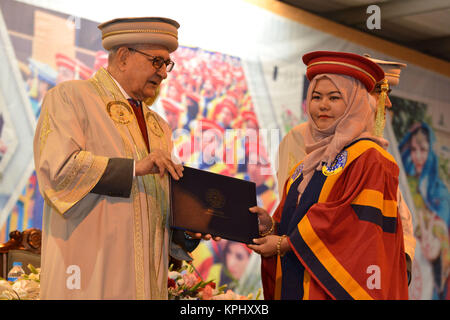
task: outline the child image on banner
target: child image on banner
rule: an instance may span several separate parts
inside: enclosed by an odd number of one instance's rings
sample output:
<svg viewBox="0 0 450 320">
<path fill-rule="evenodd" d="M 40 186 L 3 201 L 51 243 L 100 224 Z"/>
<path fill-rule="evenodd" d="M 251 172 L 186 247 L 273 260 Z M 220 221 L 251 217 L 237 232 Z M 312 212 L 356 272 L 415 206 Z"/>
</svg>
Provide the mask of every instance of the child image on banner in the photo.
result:
<svg viewBox="0 0 450 320">
<path fill-rule="evenodd" d="M 449 284 L 450 260 L 449 235 L 450 213 L 450 195 L 446 186 L 440 177 L 438 157 L 434 150 L 435 136 L 433 129 L 426 122 L 419 122 L 413 124 L 403 138 L 399 146 L 401 153 L 403 165 L 408 178 L 408 183 L 413 197 L 416 210 L 417 220 L 415 228 L 415 235 L 419 240 L 421 251 L 431 266 L 433 275 L 433 299 L 450 299 L 448 288 Z"/>
<path fill-rule="evenodd" d="M 176 67 L 168 76 L 167 82 L 161 89 L 156 108 L 170 124 L 173 131 L 173 140 L 178 157 L 185 165 L 221 174 L 255 182 L 256 186 L 258 205 L 271 211 L 277 200 L 275 189 L 275 181 L 265 148 L 259 136 L 259 125 L 240 60 L 241 59 L 215 52 L 209 52 L 199 48 L 181 47 L 172 56 Z M 204 280 L 214 280 L 221 286 L 225 284 L 231 289 L 237 288 L 242 276 L 249 266 L 251 252 L 244 244 L 223 239 L 217 243 L 201 242 L 199 246 L 193 253 L 193 264 Z M 258 277 L 258 271 L 251 276 Z M 247 294 L 250 292 L 236 292 L 240 294 Z"/>
<path fill-rule="evenodd" d="M 448 160 L 443 152 L 438 156 L 447 143 L 441 141 L 450 138 L 447 132 L 439 132 L 438 140 L 432 125 L 431 111 L 428 104 L 395 96 L 390 96 L 391 101 L 394 106 L 393 111 L 392 124 L 396 138 L 399 143 L 399 149 L 411 196 L 414 203 L 414 235 L 417 239 L 416 252 L 412 269 L 412 280 L 410 288 L 410 299 L 450 299 L 448 290 L 450 266 L 449 234 L 450 198 L 448 190 L 449 175 Z"/>
</svg>

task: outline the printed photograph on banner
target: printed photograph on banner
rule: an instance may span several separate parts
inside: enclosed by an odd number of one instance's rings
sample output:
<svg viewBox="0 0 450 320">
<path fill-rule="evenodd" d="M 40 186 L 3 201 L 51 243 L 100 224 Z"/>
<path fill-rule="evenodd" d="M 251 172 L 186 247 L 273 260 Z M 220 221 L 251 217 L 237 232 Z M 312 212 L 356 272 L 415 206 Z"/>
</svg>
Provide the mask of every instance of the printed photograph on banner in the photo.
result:
<svg viewBox="0 0 450 320">
<path fill-rule="evenodd" d="M 412 281 L 410 288 L 411 299 L 449 299 L 450 246 L 449 242 L 450 206 L 449 181 L 449 158 L 446 150 L 450 137 L 450 133 L 442 131 L 432 120 L 431 114 L 433 110 L 432 105 L 408 99 L 392 96 L 391 100 L 393 107 L 393 126 L 409 188 L 414 204 L 413 214 L 415 219 L 414 234 L 417 240 L 415 258 L 413 262 Z"/>
<path fill-rule="evenodd" d="M 198 48 L 180 46 L 172 56 L 176 66 L 169 74 L 165 84 L 161 87 L 160 96 L 156 103 L 156 109 L 167 121 L 173 131 L 173 139 L 178 158 L 186 165 L 208 171 L 255 182 L 256 186 L 258 205 L 271 212 L 277 202 L 275 180 L 264 142 L 259 135 L 260 125 L 252 98 L 247 85 L 247 81 L 240 58 L 216 52 L 211 52 Z M 225 285 L 240 294 L 256 293 L 259 288 L 257 284 L 252 288 L 247 286 L 239 291 L 239 284 L 248 268 L 255 268 L 249 264 L 252 253 L 245 245 L 224 239 L 217 243 L 213 241 L 203 241 L 193 253 L 193 263 L 204 280 L 215 280 L 219 286 Z M 250 275 L 258 282 L 260 272 L 255 272 Z M 251 281 L 247 276 L 245 281 Z"/>
<path fill-rule="evenodd" d="M 242 61 L 239 57 L 205 50 L 201 48 L 180 45 L 170 58 L 175 62 L 175 67 L 160 89 L 159 96 L 152 108 L 168 122 L 173 132 L 173 139 L 177 157 L 185 164 L 196 168 L 251 181 L 256 183 L 258 205 L 271 212 L 277 202 L 276 183 L 266 143 L 268 134 L 261 138 L 261 126 L 255 104 L 249 91 Z M 6 24 L 33 115 L 37 119 L 41 114 L 42 101 L 46 93 L 57 84 L 70 80 L 86 80 L 102 67 L 107 68 L 108 56 L 102 47 L 100 33 L 96 32 L 97 22 L 81 19 L 77 21 L 81 29 L 73 23 L 67 23 L 71 16 L 24 4 L 10 2 L 3 12 L 9 15 Z M 244 245 L 231 241 L 223 240 L 217 243 L 203 241 L 193 253 L 195 266 L 204 279 L 214 280 L 220 285 L 227 285 L 230 289 L 237 288 L 241 294 L 256 293 L 261 287 L 259 273 L 247 270 L 259 270 L 259 260 L 252 258 L 252 252 Z M 0 242 L 7 242 L 10 231 L 31 228 L 42 228 L 42 210 L 44 201 L 40 193 L 36 174 L 33 170 L 23 180 L 16 200 L 11 207 L 0 230 Z M 11 19 L 18 11 L 33 18 L 33 28 L 21 28 L 20 19 Z M 239 285 L 240 281 L 245 281 L 245 286 Z"/>
<path fill-rule="evenodd" d="M 43 99 L 46 93 L 57 84 L 67 80 L 88 79 L 98 68 L 107 66 L 107 53 L 102 49 L 100 36 L 92 38 L 90 34 L 97 34 L 97 32 L 83 33 L 72 23 L 68 23 L 68 16 L 33 6 L 9 1 L 3 4 L 2 11 L 10 42 L 16 58 L 13 64 L 17 65 L 29 104 L 20 107 L 32 106 L 30 112 L 35 120 L 39 118 Z M 4 213 L 3 223 L 0 227 L 0 242 L 8 241 L 10 232 L 16 230 L 22 231 L 28 228 L 35 228 L 42 229 L 42 214 L 44 199 L 40 193 L 36 174 L 33 170 L 33 156 L 31 151 L 28 155 L 18 154 L 27 166 L 31 165 L 30 170 L 8 170 L 9 175 L 24 175 L 11 180 L 4 181 L 6 190 L 14 190 L 13 197 L 8 197 L 0 203 L 9 201 Z M 0 137 L 3 142 L 14 133 L 4 121 L 4 128 Z M 18 15 L 25 15 L 32 18 L 31 28 L 23 28 L 23 22 Z M 95 31 L 98 23 L 91 21 L 84 21 L 84 28 Z M 26 117 L 17 117 L 18 122 L 13 128 L 19 128 L 27 124 Z M 30 129 L 29 145 L 31 146 L 34 132 Z M 0 169 L 2 169 L 7 157 L 0 159 Z M 7 149 L 12 153 L 15 145 L 11 142 Z M 2 118 L 6 119 L 4 111 Z M 1 195 L 2 199 L 7 196 Z M 3 131 L 5 135 L 3 140 Z"/>
<path fill-rule="evenodd" d="M 2 74 L 0 77 L 0 243 L 6 242 L 9 238 L 8 234 L 9 230 L 7 226 L 10 215 L 26 184 L 33 167 L 32 164 L 33 160 L 32 149 L 35 121 L 30 103 L 28 99 L 21 73 L 14 49 L 14 44 L 11 39 L 4 16 L 8 13 L 2 10 L 0 14 L 0 46 L 4 49 L 0 51 L 0 63 L 2 66 Z"/>
<path fill-rule="evenodd" d="M 17 147 L 18 141 L 17 135 L 12 122 L 9 111 L 6 106 L 3 98 L 0 98 L 0 177 L 3 176 L 5 170 L 15 151 Z"/>
<path fill-rule="evenodd" d="M 343 51 L 361 54 L 368 52 L 376 57 L 397 60 L 382 49 L 366 48 L 360 44 L 263 9 L 244 1 L 238 5 L 239 14 L 248 13 L 257 27 L 236 31 L 240 25 L 221 23 L 226 19 L 207 8 L 200 14 L 195 10 L 187 14 L 183 12 L 178 49 L 171 56 L 175 66 L 163 83 L 151 108 L 166 120 L 173 131 L 174 156 L 188 166 L 254 182 L 256 186 L 258 205 L 273 213 L 278 203 L 279 186 L 276 177 L 278 170 L 276 160 L 278 146 L 282 138 L 297 125 L 306 121 L 306 96 L 308 85 L 301 57 L 307 52 L 319 50 Z M 108 54 L 103 48 L 97 21 L 85 19 L 79 16 L 102 18 L 88 6 L 68 7 L 61 12 L 43 8 L 39 4 L 59 11 L 63 7 L 55 2 L 2 0 L 0 4 L 0 48 L 0 62 L 2 69 L 0 76 L 0 243 L 8 242 L 10 231 L 32 228 L 42 229 L 43 200 L 34 170 L 33 147 L 34 128 L 39 117 L 46 116 L 41 106 L 47 92 L 63 81 L 88 79 L 100 69 L 108 67 Z M 445 87 L 449 82 L 447 77 L 416 64 L 412 57 L 402 75 L 402 84 L 389 95 L 393 106 L 388 112 L 392 113 L 392 127 L 387 138 L 396 161 L 401 165 L 401 188 L 413 216 L 416 245 L 409 291 L 411 299 L 449 299 L 450 250 L 449 237 L 450 211 L 450 133 L 449 100 Z M 223 239 L 219 242 L 203 240 L 192 254 L 195 271 L 204 281 L 213 280 L 220 286 L 224 285 L 243 296 L 261 290 L 260 257 L 240 243 Z M 300 160 L 293 148 L 284 156 L 286 167 L 291 168 Z M 367 12 L 368 28 L 377 29 L 378 11 Z M 121 17 L 121 8 L 109 5 L 107 14 Z M 71 288 L 78 288 L 75 271 L 70 283 Z M 379 285 L 377 277 L 369 285 L 376 289 Z M 205 30 L 205 16 L 212 21 Z M 197 24 L 201 27 L 200 32 L 192 32 Z M 129 11 L 140 14 L 135 5 Z M 40 132 L 44 140 L 49 131 Z"/>
<path fill-rule="evenodd" d="M 264 89 L 265 95 L 269 102 L 264 106 L 268 109 L 270 109 L 275 119 L 271 119 L 278 124 L 281 130 L 281 136 L 285 135 L 292 128 L 303 121 L 302 100 L 306 80 L 306 89 L 308 81 L 306 78 L 301 76 L 304 72 L 302 64 L 295 60 L 290 60 L 280 59 L 279 53 L 267 51 L 263 54 L 261 53 L 259 57 L 259 62 L 261 71 L 260 75 L 264 84 L 259 84 L 258 89 L 255 90 L 258 95 L 261 95 Z M 259 74 L 254 70 L 252 70 L 252 76 Z M 266 109 L 264 113 L 269 113 Z"/>
</svg>

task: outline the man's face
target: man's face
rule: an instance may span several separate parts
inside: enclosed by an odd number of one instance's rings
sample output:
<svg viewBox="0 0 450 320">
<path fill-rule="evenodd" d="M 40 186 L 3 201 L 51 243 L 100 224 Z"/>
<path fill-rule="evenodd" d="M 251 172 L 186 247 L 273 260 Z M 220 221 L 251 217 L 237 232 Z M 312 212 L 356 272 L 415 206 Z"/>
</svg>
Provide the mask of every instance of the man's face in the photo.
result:
<svg viewBox="0 0 450 320">
<path fill-rule="evenodd" d="M 201 137 L 201 153 L 202 161 L 207 164 L 212 164 L 215 158 L 220 158 L 222 154 L 220 154 L 222 147 L 222 139 L 221 135 L 219 131 L 215 129 L 209 129 L 202 132 Z"/>
<path fill-rule="evenodd" d="M 75 77 L 75 73 L 74 71 L 63 66 L 59 66 L 61 67 L 58 67 L 58 73 L 56 82 L 59 83 L 66 81 L 73 80 Z"/>
<path fill-rule="evenodd" d="M 211 130 L 207 130 L 203 131 L 201 138 L 202 138 L 202 149 L 204 153 L 208 151 L 209 151 L 211 155 L 215 155 L 216 147 L 220 144 L 220 140 L 218 135 L 214 129 L 209 129 Z"/>
<path fill-rule="evenodd" d="M 208 96 L 208 97 L 213 95 L 214 93 L 214 88 L 210 80 L 208 79 L 207 79 L 204 84 L 203 87 L 205 91 L 205 95 Z"/>
<path fill-rule="evenodd" d="M 222 123 L 223 125 L 227 126 L 231 123 L 233 119 L 233 115 L 231 111 L 227 108 L 223 108 L 220 113 L 218 117 L 218 121 Z"/>
<path fill-rule="evenodd" d="M 39 84 L 39 95 L 38 97 L 40 101 L 43 97 L 44 97 L 46 93 L 49 90 L 50 84 L 44 81 L 40 81 Z"/>
<path fill-rule="evenodd" d="M 250 129 L 258 130 L 256 129 L 258 129 L 258 125 L 255 121 L 251 120 L 247 120 L 243 123 L 245 124 L 245 128 Z"/>
<path fill-rule="evenodd" d="M 167 92 L 167 97 L 173 100 L 178 101 L 179 101 L 180 94 L 175 86 L 169 86 Z"/>
<path fill-rule="evenodd" d="M 166 119 L 169 124 L 169 125 L 171 128 L 173 130 L 177 129 L 179 120 L 179 114 L 174 112 L 168 111 L 166 109 Z"/>
<path fill-rule="evenodd" d="M 134 98 L 138 100 L 144 100 L 155 97 L 158 88 L 163 80 L 167 78 L 166 68 L 165 64 L 157 70 L 153 65 L 151 58 L 138 52 L 133 51 L 129 51 L 129 54 L 127 58 L 127 63 L 124 70 L 124 74 L 130 94 Z M 137 49 L 140 51 L 154 57 L 161 57 L 165 60 L 169 60 L 170 56 L 168 51 L 165 47 L 152 45 L 151 45 Z"/>
</svg>

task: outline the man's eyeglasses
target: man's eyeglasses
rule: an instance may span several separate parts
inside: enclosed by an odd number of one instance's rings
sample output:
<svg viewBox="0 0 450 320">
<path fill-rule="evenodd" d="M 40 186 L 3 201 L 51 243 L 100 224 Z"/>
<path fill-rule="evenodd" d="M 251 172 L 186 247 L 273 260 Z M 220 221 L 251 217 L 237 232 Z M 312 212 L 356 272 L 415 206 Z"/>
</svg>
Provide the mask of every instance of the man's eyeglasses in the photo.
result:
<svg viewBox="0 0 450 320">
<path fill-rule="evenodd" d="M 173 68 L 175 63 L 171 60 L 170 59 L 166 60 L 165 61 L 163 57 L 157 56 L 156 57 L 143 52 L 133 48 L 128 48 L 128 50 L 136 52 L 141 54 L 147 56 L 152 63 L 153 67 L 157 70 L 159 70 L 165 63 L 166 67 L 166 72 L 170 72 Z"/>
</svg>

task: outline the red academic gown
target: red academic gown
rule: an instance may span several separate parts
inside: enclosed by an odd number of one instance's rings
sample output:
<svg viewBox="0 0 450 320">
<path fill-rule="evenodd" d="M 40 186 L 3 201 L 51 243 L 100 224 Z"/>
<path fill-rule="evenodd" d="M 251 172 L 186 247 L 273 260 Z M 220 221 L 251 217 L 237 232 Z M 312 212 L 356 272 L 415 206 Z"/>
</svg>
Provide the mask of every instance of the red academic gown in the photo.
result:
<svg viewBox="0 0 450 320">
<path fill-rule="evenodd" d="M 285 184 L 284 196 L 273 217 L 277 223 L 277 235 L 287 234 L 291 250 L 283 257 L 262 258 L 262 278 L 265 299 L 408 299 L 406 264 L 401 220 L 398 213 L 396 199 L 399 169 L 393 157 L 374 142 L 365 139 L 354 142 L 338 155 L 336 162 L 324 173 L 317 170 L 307 186 L 297 206 L 296 202 L 298 195 L 297 187 L 302 178 L 300 162 L 292 171 L 291 176 Z"/>
</svg>

